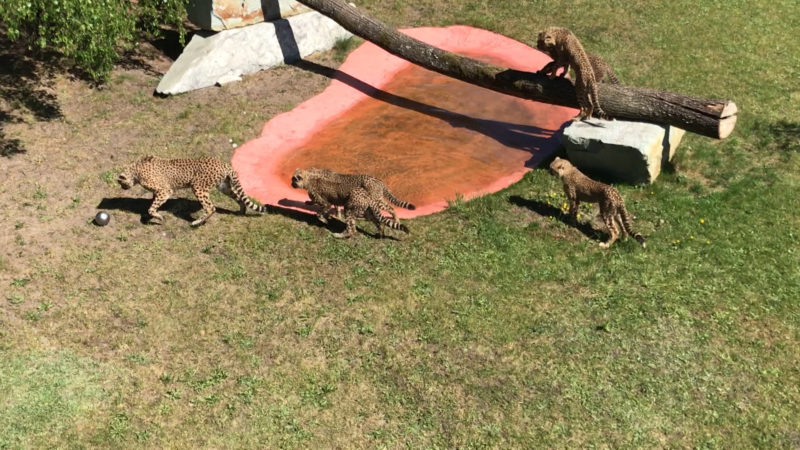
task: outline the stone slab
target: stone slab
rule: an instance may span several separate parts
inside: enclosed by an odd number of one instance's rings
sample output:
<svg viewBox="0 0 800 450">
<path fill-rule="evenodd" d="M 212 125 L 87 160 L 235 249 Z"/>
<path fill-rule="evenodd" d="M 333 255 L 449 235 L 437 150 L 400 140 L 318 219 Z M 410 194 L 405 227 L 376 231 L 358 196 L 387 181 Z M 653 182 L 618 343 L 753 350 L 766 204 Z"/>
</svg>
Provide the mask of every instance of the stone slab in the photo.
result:
<svg viewBox="0 0 800 450">
<path fill-rule="evenodd" d="M 562 141 L 566 149 L 569 160 L 580 170 L 588 175 L 596 175 L 612 181 L 618 181 L 636 184 L 653 183 L 660 173 L 663 164 L 671 160 L 685 131 L 672 126 L 620 120 L 609 121 L 605 120 L 592 119 L 588 121 L 573 122 L 564 129 Z"/>
<path fill-rule="evenodd" d="M 312 10 L 295 0 L 191 0 L 187 6 L 187 16 L 191 22 L 203 29 L 217 31 L 235 28 L 271 20 L 276 20 Z"/>
<path fill-rule="evenodd" d="M 161 80 L 155 91 L 161 94 L 176 94 L 215 85 L 245 75 L 286 63 L 295 62 L 313 53 L 331 49 L 337 41 L 349 38 L 353 35 L 332 20 L 317 12 L 313 11 L 282 19 L 219 32 L 208 36 L 195 35 Z"/>
</svg>

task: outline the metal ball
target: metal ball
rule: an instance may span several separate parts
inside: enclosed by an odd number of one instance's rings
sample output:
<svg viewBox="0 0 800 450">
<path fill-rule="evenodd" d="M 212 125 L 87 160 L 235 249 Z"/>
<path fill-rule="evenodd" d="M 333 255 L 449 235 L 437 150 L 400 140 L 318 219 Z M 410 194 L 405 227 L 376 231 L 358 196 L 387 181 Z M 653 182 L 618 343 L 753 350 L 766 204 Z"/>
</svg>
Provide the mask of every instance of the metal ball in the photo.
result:
<svg viewBox="0 0 800 450">
<path fill-rule="evenodd" d="M 110 220 L 110 215 L 103 211 L 101 211 L 96 214 L 94 221 L 96 225 L 100 226 L 104 226 L 108 224 Z"/>
</svg>

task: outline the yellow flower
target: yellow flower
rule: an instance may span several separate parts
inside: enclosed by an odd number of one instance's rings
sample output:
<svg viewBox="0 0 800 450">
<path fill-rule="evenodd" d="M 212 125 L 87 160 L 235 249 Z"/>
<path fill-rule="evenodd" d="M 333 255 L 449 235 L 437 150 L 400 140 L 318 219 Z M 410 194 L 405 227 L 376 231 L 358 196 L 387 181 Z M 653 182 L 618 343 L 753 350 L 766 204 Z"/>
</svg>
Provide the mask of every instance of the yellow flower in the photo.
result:
<svg viewBox="0 0 800 450">
<path fill-rule="evenodd" d="M 693 235 L 692 235 L 690 235 L 690 239 L 692 239 L 693 241 L 694 237 Z"/>
<path fill-rule="evenodd" d="M 705 219 L 704 218 L 700 218 L 699 222 L 700 224 L 704 224 L 705 223 Z"/>
</svg>

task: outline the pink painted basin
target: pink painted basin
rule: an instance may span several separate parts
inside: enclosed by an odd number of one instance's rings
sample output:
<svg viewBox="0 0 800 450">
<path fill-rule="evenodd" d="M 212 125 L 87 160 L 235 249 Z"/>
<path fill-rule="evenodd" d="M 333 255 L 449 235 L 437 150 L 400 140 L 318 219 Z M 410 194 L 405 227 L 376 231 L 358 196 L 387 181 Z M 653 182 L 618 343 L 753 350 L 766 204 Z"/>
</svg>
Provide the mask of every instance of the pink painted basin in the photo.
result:
<svg viewBox="0 0 800 450">
<path fill-rule="evenodd" d="M 244 144 L 236 150 L 232 162 L 247 193 L 263 203 L 306 210 L 302 203 L 308 200 L 306 191 L 290 188 L 290 178 L 296 168 L 326 168 L 347 173 L 367 173 L 382 179 L 397 197 L 416 204 L 416 211 L 397 209 L 399 218 L 408 218 L 440 211 L 447 207 L 447 201 L 461 195 L 466 199 L 497 191 L 517 181 L 529 170 L 552 153 L 558 144 L 558 129 L 576 114 L 576 110 L 522 99 L 498 93 L 428 71 L 390 54 L 368 42 L 351 53 L 329 86 L 320 94 L 299 105 L 291 111 L 277 116 L 264 125 L 261 136 Z M 465 26 L 452 26 L 444 28 L 419 28 L 402 30 L 407 34 L 434 46 L 495 64 L 519 70 L 536 71 L 550 61 L 549 57 L 526 45 L 498 34 Z"/>
</svg>

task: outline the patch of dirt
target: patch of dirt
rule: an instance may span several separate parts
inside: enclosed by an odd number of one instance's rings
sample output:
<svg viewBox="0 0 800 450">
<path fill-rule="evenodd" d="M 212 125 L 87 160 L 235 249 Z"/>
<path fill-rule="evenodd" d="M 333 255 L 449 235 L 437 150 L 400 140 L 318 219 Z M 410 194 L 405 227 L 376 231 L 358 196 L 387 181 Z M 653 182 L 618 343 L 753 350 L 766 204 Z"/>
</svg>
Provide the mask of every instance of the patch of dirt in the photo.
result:
<svg viewBox="0 0 800 450">
<path fill-rule="evenodd" d="M 135 234 L 158 233 L 153 227 L 139 226 L 140 215 L 145 212 L 148 201 L 125 201 L 128 197 L 149 198 L 140 188 L 124 192 L 113 182 L 119 169 L 140 155 L 151 153 L 166 157 L 215 156 L 229 160 L 234 146 L 258 136 L 264 122 L 321 91 L 330 82 L 326 77 L 290 65 L 246 76 L 241 82 L 165 98 L 154 95 L 154 89 L 173 60 L 153 45 L 143 44 L 114 70 L 107 85 L 97 88 L 66 74 L 40 78 L 32 62 L 0 52 L 0 138 L 5 145 L 0 161 L 4 175 L 0 180 L 0 199 L 4 212 L 0 217 L 0 286 L 6 287 L 14 280 L 24 278 L 49 261 L 64 256 L 65 248 L 87 247 L 96 238 L 91 222 L 100 205 L 118 204 L 122 209 L 110 211 L 111 221 L 126 221 L 126 231 Z M 179 216 L 196 211 L 194 198 L 188 192 L 184 198 Z M 328 53 L 308 58 L 319 64 L 335 67 L 339 65 Z M 184 217 L 176 217 L 168 204 L 166 218 L 181 222 Z M 177 233 L 190 232 L 187 223 Z"/>
</svg>

